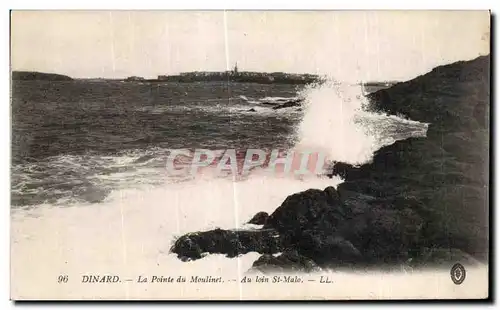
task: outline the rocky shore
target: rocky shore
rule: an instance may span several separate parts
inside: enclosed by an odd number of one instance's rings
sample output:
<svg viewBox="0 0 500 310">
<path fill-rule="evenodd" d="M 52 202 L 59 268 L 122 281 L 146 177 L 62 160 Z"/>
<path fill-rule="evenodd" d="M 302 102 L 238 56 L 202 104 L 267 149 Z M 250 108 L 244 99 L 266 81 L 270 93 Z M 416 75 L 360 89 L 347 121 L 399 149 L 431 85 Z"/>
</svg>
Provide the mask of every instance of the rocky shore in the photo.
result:
<svg viewBox="0 0 500 310">
<path fill-rule="evenodd" d="M 461 262 L 467 266 L 488 260 L 489 192 L 489 56 L 483 56 L 476 59 L 439 67 L 422 76 L 369 95 L 373 110 L 393 114 L 403 115 L 413 120 L 430 123 L 427 138 L 411 138 L 382 148 L 376 152 L 371 163 L 356 167 L 338 162 L 332 166 L 332 175 L 339 175 L 346 181 L 335 188 L 313 189 L 290 195 L 272 214 L 258 213 L 249 222 L 262 225 L 262 229 L 241 231 L 216 229 L 211 231 L 190 233 L 177 239 L 170 250 L 183 260 L 199 259 L 210 253 L 220 253 L 232 257 L 253 251 L 263 254 L 251 268 L 262 272 L 293 271 L 311 272 L 322 269 L 393 266 L 426 267 Z"/>
</svg>

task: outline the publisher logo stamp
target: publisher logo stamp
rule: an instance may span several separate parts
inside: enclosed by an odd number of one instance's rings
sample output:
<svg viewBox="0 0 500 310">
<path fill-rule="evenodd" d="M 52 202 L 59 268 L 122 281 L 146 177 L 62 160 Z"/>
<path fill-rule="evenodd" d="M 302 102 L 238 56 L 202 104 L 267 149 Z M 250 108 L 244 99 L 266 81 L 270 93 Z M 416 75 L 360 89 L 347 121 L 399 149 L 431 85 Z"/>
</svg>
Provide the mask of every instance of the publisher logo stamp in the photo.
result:
<svg viewBox="0 0 500 310">
<path fill-rule="evenodd" d="M 464 266 L 459 263 L 456 263 L 451 269 L 450 273 L 452 281 L 457 285 L 458 285 L 462 284 L 465 279 L 466 275 L 466 271 L 464 267 Z"/>
</svg>

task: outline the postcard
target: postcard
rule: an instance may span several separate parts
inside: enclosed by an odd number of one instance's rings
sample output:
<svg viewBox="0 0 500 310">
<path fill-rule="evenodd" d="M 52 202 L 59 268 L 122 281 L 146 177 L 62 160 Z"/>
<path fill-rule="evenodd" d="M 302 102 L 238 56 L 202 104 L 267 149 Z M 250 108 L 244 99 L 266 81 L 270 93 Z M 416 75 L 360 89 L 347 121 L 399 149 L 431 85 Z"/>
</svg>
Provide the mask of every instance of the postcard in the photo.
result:
<svg viewBox="0 0 500 310">
<path fill-rule="evenodd" d="M 489 297 L 490 213 L 490 11 L 254 11 L 232 10 L 192 11 L 15 11 L 11 11 L 11 202 L 10 294 L 12 300 L 335 300 L 484 299 Z"/>
</svg>

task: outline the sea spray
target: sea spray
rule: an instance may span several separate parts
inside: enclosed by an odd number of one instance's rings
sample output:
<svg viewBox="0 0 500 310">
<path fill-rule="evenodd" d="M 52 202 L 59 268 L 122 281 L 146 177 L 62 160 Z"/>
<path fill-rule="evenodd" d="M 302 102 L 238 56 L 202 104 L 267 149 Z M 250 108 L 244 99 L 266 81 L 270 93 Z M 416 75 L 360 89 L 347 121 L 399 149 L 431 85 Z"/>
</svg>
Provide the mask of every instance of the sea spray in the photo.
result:
<svg viewBox="0 0 500 310">
<path fill-rule="evenodd" d="M 259 211 L 271 213 L 291 194 L 313 188 L 324 188 L 330 185 L 334 186 L 341 180 L 316 177 L 302 180 L 260 175 L 258 171 L 243 182 L 234 182 L 230 179 L 212 178 L 197 178 L 187 182 L 167 183 L 161 186 L 138 189 L 116 189 L 102 203 L 57 207 L 46 204 L 25 211 L 16 209 L 12 216 L 12 230 L 16 232 L 13 236 L 11 254 L 17 259 L 12 262 L 13 273 L 22 285 L 39 277 L 50 278 L 66 272 L 70 279 L 80 279 L 82 272 L 97 274 L 104 273 L 117 274 L 124 278 L 135 278 L 139 275 L 167 274 L 174 276 L 182 275 L 188 277 L 199 275 L 222 276 L 226 279 L 241 278 L 259 257 L 259 253 L 249 253 L 237 259 L 226 258 L 222 255 L 211 255 L 197 261 L 184 263 L 168 251 L 176 237 L 190 232 L 210 230 L 218 227 L 222 229 L 247 229 L 246 223 Z M 44 268 L 40 268 L 33 258 L 44 260 Z"/>
<path fill-rule="evenodd" d="M 305 99 L 305 107 L 304 117 L 297 129 L 298 139 L 295 149 L 313 149 L 319 152 L 326 152 L 330 160 L 343 162 L 357 165 L 369 161 L 378 146 L 377 136 L 369 133 L 363 126 L 362 118 L 371 117 L 370 113 L 363 110 L 368 103 L 360 85 L 351 85 L 338 83 L 333 80 L 328 80 L 323 83 L 307 86 L 299 95 Z"/>
<path fill-rule="evenodd" d="M 419 130 L 423 128 L 422 124 L 393 116 L 366 111 L 369 103 L 361 84 L 348 84 L 325 78 L 322 82 L 308 85 L 295 98 L 300 98 L 303 102 L 304 113 L 303 118 L 296 127 L 297 142 L 292 149 L 284 152 L 282 157 L 289 157 L 284 168 L 294 172 L 290 177 L 300 177 L 307 172 L 317 175 L 327 172 L 329 162 L 343 162 L 358 165 L 369 162 L 376 150 L 385 145 L 391 144 L 396 141 L 398 132 L 387 134 L 393 128 L 406 123 L 410 127 L 416 123 Z M 201 161 L 197 150 L 191 164 L 192 165 L 191 174 L 198 172 L 195 165 L 199 161 L 201 166 L 209 166 L 210 170 L 217 170 L 221 163 L 225 163 L 225 156 L 221 162 L 217 156 L 212 156 L 213 150 L 204 150 L 208 157 Z M 320 163 L 314 168 L 310 157 L 320 158 Z M 241 170 L 234 166 L 232 176 L 241 175 Z M 265 100 L 290 100 L 290 98 L 270 98 L 266 97 Z M 172 170 L 172 174 L 183 173 L 182 169 L 178 170 L 166 169 Z M 224 155 L 235 150 L 222 150 Z M 301 164 L 301 158 L 310 162 Z M 235 160 L 230 161 L 231 165 L 236 165 Z M 175 166 L 167 163 L 167 167 L 173 168 Z M 263 153 L 269 153 L 269 151 L 259 150 Z M 220 175 L 220 171 L 211 175 Z M 253 169 L 254 173 L 261 169 Z M 244 167 L 247 161 L 242 161 Z M 304 170 L 303 165 L 309 166 Z M 284 158 L 277 159 L 282 162 Z M 173 150 L 174 154 L 179 150 Z M 242 170 L 249 172 L 247 168 Z"/>
</svg>

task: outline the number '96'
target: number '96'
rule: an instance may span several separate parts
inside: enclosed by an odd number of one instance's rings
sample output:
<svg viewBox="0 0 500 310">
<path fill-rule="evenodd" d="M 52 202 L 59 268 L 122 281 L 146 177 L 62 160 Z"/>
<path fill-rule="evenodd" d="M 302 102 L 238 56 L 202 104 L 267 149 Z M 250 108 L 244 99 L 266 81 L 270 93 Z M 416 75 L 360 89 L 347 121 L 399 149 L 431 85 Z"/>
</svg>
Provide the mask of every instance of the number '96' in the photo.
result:
<svg viewBox="0 0 500 310">
<path fill-rule="evenodd" d="M 59 275 L 58 278 L 58 283 L 67 283 L 68 280 L 68 276 L 66 275 Z"/>
</svg>

